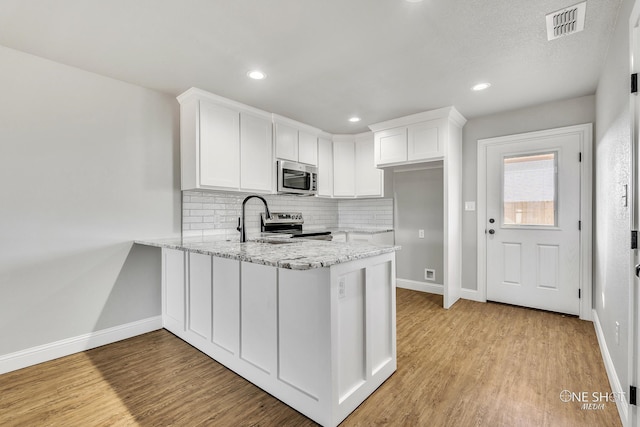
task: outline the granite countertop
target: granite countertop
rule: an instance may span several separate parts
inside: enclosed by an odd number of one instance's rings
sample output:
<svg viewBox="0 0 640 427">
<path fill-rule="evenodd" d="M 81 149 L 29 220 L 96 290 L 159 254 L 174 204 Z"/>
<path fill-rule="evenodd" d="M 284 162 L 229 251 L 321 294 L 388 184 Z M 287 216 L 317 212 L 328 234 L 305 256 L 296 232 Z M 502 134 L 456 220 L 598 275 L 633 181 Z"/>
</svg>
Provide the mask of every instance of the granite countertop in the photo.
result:
<svg viewBox="0 0 640 427">
<path fill-rule="evenodd" d="M 324 267 L 392 252 L 399 250 L 399 246 L 378 245 L 369 243 L 349 243 L 314 240 L 297 239 L 293 240 L 283 236 L 266 238 L 262 237 L 244 243 L 227 241 L 187 240 L 179 238 L 159 239 L 137 241 L 133 243 L 151 246 L 182 250 L 276 267 L 298 270 L 304 270 Z"/>
</svg>

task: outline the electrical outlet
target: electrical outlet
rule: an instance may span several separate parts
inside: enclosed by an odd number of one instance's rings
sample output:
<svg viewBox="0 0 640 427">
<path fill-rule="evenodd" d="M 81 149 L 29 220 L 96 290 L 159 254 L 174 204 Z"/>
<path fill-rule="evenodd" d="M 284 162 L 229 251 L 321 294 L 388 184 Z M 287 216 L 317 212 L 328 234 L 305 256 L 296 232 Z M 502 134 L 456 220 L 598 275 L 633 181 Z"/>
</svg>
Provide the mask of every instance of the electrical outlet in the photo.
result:
<svg viewBox="0 0 640 427">
<path fill-rule="evenodd" d="M 419 229 L 418 232 L 418 236 L 419 238 L 423 238 L 425 237 L 424 230 L 425 229 Z"/>
<path fill-rule="evenodd" d="M 339 279 L 338 292 L 338 298 L 345 298 L 346 296 L 346 283 L 345 278 L 341 278 Z"/>
<path fill-rule="evenodd" d="M 617 320 L 615 323 L 615 341 L 616 345 L 618 345 L 620 344 L 619 337 L 620 328 L 620 324 Z"/>
</svg>

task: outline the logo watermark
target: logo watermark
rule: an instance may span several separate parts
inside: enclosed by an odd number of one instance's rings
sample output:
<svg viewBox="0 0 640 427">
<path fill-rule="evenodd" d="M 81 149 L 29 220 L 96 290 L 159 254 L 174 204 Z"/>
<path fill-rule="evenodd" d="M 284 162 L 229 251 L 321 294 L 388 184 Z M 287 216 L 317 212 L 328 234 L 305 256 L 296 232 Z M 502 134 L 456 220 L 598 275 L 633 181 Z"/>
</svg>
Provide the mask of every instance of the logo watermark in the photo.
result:
<svg viewBox="0 0 640 427">
<path fill-rule="evenodd" d="M 562 390 L 559 396 L 561 401 L 565 403 L 579 403 L 582 410 L 604 410 L 607 403 L 613 403 L 625 400 L 625 392 L 602 392 L 594 391 L 596 392 L 582 391 L 576 392 L 568 390 Z"/>
</svg>

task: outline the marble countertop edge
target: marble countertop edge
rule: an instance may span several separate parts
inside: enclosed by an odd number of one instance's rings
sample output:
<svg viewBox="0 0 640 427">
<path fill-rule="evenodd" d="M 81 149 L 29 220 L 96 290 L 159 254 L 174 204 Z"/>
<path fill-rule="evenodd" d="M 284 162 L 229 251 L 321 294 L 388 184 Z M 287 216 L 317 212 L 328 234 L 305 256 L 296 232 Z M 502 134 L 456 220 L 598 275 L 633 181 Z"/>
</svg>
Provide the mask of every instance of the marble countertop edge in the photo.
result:
<svg viewBox="0 0 640 427">
<path fill-rule="evenodd" d="M 305 270 L 325 267 L 375 256 L 399 250 L 399 246 L 378 245 L 367 243 L 348 243 L 298 239 L 294 242 L 277 244 L 264 242 L 250 241 L 244 243 L 224 241 L 184 241 L 179 238 L 137 240 L 133 243 L 144 245 L 185 251 L 265 265 L 275 267 L 296 270 Z"/>
</svg>

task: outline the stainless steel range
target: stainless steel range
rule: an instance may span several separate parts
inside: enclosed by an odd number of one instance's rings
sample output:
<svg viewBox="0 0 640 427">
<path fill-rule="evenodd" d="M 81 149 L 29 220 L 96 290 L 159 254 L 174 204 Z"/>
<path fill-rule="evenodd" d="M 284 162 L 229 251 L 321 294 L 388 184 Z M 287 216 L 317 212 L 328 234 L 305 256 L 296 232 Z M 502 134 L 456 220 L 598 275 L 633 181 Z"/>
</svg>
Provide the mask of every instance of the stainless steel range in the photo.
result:
<svg viewBox="0 0 640 427">
<path fill-rule="evenodd" d="M 293 238 L 302 238 L 320 240 L 332 240 L 331 232 L 327 231 L 308 231 L 303 228 L 304 221 L 302 213 L 296 212 L 291 213 L 281 212 L 271 212 L 269 217 L 266 213 L 261 213 L 261 229 L 263 232 L 276 233 L 284 233 L 291 234 Z"/>
</svg>

